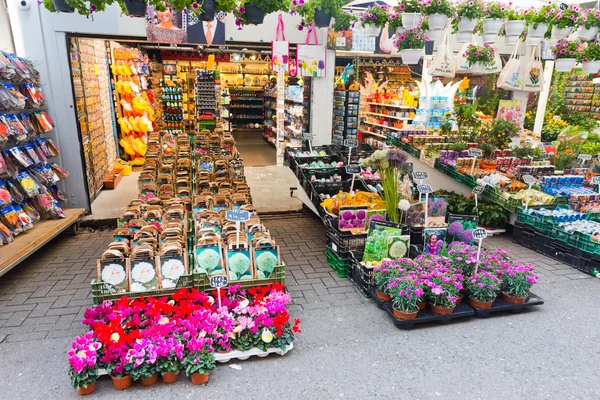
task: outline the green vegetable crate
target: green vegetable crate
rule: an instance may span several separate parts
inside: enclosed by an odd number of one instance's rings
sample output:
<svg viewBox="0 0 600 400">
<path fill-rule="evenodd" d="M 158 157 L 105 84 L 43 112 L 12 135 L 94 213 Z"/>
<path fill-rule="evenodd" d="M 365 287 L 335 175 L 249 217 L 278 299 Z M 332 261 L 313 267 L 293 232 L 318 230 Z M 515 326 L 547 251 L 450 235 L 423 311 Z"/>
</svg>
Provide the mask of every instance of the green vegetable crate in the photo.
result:
<svg viewBox="0 0 600 400">
<path fill-rule="evenodd" d="M 348 267 L 349 261 L 338 258 L 330 247 L 326 247 L 327 262 L 337 274 L 339 277 L 344 278 L 348 277 Z"/>
</svg>

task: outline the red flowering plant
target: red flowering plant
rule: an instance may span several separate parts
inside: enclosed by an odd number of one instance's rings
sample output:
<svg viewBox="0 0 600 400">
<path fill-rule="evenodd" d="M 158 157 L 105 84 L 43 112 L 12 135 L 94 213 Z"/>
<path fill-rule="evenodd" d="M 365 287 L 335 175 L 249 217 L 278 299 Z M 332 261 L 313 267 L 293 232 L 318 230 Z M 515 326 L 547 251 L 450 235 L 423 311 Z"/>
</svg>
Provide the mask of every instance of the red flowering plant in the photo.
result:
<svg viewBox="0 0 600 400">
<path fill-rule="evenodd" d="M 90 331 L 76 338 L 68 352 L 69 370 L 69 374 L 73 388 L 78 389 L 83 389 L 90 385 L 95 383 L 98 375 L 98 351 L 102 348 L 102 344 L 96 340 L 94 333 Z"/>
</svg>

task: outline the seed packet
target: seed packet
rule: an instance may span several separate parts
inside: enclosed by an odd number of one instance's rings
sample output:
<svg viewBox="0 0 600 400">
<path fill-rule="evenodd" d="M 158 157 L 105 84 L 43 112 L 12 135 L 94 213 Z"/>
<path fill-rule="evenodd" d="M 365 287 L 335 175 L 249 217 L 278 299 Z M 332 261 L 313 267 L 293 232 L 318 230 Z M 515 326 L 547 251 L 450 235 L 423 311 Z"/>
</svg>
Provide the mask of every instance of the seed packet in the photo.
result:
<svg viewBox="0 0 600 400">
<path fill-rule="evenodd" d="M 10 230 L 7 226 L 0 222 L 0 244 L 2 245 L 6 245 L 12 242 L 13 240 L 13 236 Z"/>
<path fill-rule="evenodd" d="M 28 131 L 25 127 L 21 122 L 18 116 L 14 114 L 7 114 L 5 119 L 8 123 L 10 134 L 19 142 L 27 140 Z"/>
<path fill-rule="evenodd" d="M 35 142 L 38 147 L 38 152 L 43 154 L 45 158 L 49 158 L 52 157 L 52 154 L 48 148 L 46 140 L 43 138 L 39 138 L 35 140 Z"/>
<path fill-rule="evenodd" d="M 2 217 L 2 221 L 15 235 L 20 233 L 23 231 L 19 217 L 18 213 L 17 213 L 12 205 L 11 205 L 0 208 L 0 213 Z"/>
<path fill-rule="evenodd" d="M 13 198 L 14 202 L 18 203 L 22 203 L 26 198 L 26 194 L 24 190 L 21 186 L 18 181 L 12 179 L 8 179 L 5 181 L 5 185 L 8 190 Z"/>
<path fill-rule="evenodd" d="M 25 191 L 28 197 L 32 198 L 40 194 L 40 187 L 25 170 L 19 174 L 17 178 L 21 186 Z"/>
<path fill-rule="evenodd" d="M 31 143 L 26 143 L 22 148 L 27 154 L 29 158 L 33 161 L 34 164 L 38 164 L 42 161 L 39 157 L 39 155 L 35 152 L 34 148 Z"/>
<path fill-rule="evenodd" d="M 38 87 L 31 83 L 27 83 L 25 86 L 28 107 L 35 108 L 39 108 L 45 105 L 45 99 L 39 87 Z"/>
<path fill-rule="evenodd" d="M 23 113 L 18 116 L 22 125 L 24 126 L 28 133 L 28 139 L 35 137 L 37 133 L 36 129 L 35 128 L 32 124 L 30 119 L 29 114 L 25 114 Z"/>
<path fill-rule="evenodd" d="M 51 139 L 48 138 L 46 141 L 47 143 L 48 149 L 52 157 L 56 157 L 60 155 L 58 148 Z"/>
<path fill-rule="evenodd" d="M 10 135 L 9 125 L 7 121 L 6 120 L 6 116 L 2 114 L 0 114 L 0 145 L 4 145 L 8 140 Z"/>
<path fill-rule="evenodd" d="M 33 161 L 27 156 L 23 150 L 17 147 L 13 147 L 8 150 L 3 154 L 7 155 L 13 159 L 17 165 L 23 168 L 25 168 L 29 167 L 33 165 Z"/>
<path fill-rule="evenodd" d="M 20 110 L 25 108 L 26 102 L 25 96 L 21 93 L 11 84 L 7 82 L 2 82 L 3 89 L 4 95 L 3 104 L 6 108 L 14 110 Z"/>
<path fill-rule="evenodd" d="M 275 268 L 280 262 L 279 247 L 274 245 L 274 241 L 262 240 L 261 243 L 258 243 L 256 249 L 252 249 L 252 254 L 256 268 L 257 278 L 260 279 L 269 279 L 271 276 Z"/>
<path fill-rule="evenodd" d="M 10 193 L 6 188 L 2 182 L 0 180 L 0 206 L 5 206 L 10 205 L 13 201 L 12 195 Z"/>
<path fill-rule="evenodd" d="M 5 176 L 9 174 L 8 168 L 5 160 L 1 153 L 0 154 L 0 176 Z"/>
<path fill-rule="evenodd" d="M 33 220 L 23 209 L 20 205 L 14 205 L 13 207 L 18 216 L 19 220 L 20 223 L 23 229 L 23 231 L 29 230 L 29 229 L 33 228 Z"/>
<path fill-rule="evenodd" d="M 21 208 L 22 207 L 24 212 L 32 219 L 34 223 L 38 222 L 41 218 L 41 216 L 33 206 L 26 202 L 25 202 L 21 204 Z"/>
</svg>

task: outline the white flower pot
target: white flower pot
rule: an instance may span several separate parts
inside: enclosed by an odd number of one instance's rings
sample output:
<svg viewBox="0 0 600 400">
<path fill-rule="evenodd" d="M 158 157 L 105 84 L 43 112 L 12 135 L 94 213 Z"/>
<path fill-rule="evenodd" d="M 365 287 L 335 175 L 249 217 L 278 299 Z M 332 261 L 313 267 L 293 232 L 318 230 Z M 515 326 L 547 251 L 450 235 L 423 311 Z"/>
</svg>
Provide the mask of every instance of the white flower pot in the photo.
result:
<svg viewBox="0 0 600 400">
<path fill-rule="evenodd" d="M 458 43 L 468 43 L 471 41 L 472 33 L 473 32 L 457 32 L 456 34 L 456 38 Z"/>
<path fill-rule="evenodd" d="M 526 26 L 526 21 L 520 20 L 511 20 L 506 22 L 505 29 L 506 36 L 520 36 L 525 28 Z"/>
<path fill-rule="evenodd" d="M 573 28 L 569 27 L 563 28 L 558 28 L 555 26 L 552 27 L 551 35 L 552 39 L 567 39 L 570 34 Z"/>
<path fill-rule="evenodd" d="M 490 18 L 486 19 L 483 19 L 483 33 L 486 34 L 494 34 L 498 35 L 503 24 L 504 24 L 504 20 L 500 19 Z"/>
<path fill-rule="evenodd" d="M 477 62 L 473 64 L 471 68 L 473 73 L 483 74 L 486 72 L 486 68 L 485 65 L 479 62 Z"/>
<path fill-rule="evenodd" d="M 529 46 L 536 46 L 541 44 L 543 38 L 541 37 L 530 37 L 528 36 L 525 41 L 526 45 Z"/>
<path fill-rule="evenodd" d="M 445 27 L 448 21 L 448 16 L 443 14 L 436 13 L 429 16 L 428 20 L 429 22 L 429 28 L 432 30 L 443 30 Z"/>
<path fill-rule="evenodd" d="M 561 72 L 569 72 L 575 67 L 577 60 L 574 58 L 564 58 L 560 59 L 555 60 L 555 67 L 556 71 Z"/>
<path fill-rule="evenodd" d="M 461 32 L 473 32 L 478 22 L 477 20 L 472 20 L 465 17 L 461 17 L 458 26 L 458 31 Z"/>
<path fill-rule="evenodd" d="M 418 63 L 420 59 L 423 54 L 423 49 L 404 49 L 399 51 L 402 59 L 403 64 L 409 65 L 413 65 L 418 64 Z"/>
<path fill-rule="evenodd" d="M 424 32 L 426 38 L 431 41 L 439 41 L 442 37 L 444 31 L 442 30 L 429 30 Z"/>
<path fill-rule="evenodd" d="M 544 37 L 545 33 L 547 32 L 549 24 L 545 23 L 539 23 L 536 29 L 533 26 L 533 24 L 528 27 L 528 38 L 540 38 Z"/>
<path fill-rule="evenodd" d="M 417 28 L 421 19 L 421 13 L 407 13 L 403 12 L 402 15 L 402 24 L 405 29 L 410 29 Z"/>
<path fill-rule="evenodd" d="M 583 40 L 587 40 L 589 41 L 594 40 L 599 32 L 599 28 L 595 27 L 588 29 L 582 26 L 578 32 L 578 38 Z"/>
<path fill-rule="evenodd" d="M 513 45 L 513 46 L 517 44 L 519 37 L 520 36 L 506 36 L 505 39 L 505 44 L 508 45 Z"/>
<path fill-rule="evenodd" d="M 582 68 L 583 72 L 595 74 L 596 73 L 600 70 L 600 60 L 593 60 L 595 61 L 583 62 L 582 63 Z"/>
<path fill-rule="evenodd" d="M 483 33 L 482 35 L 482 39 L 484 44 L 495 44 L 498 38 L 498 34 L 491 34 Z"/>
<path fill-rule="evenodd" d="M 374 25 L 376 24 L 364 24 L 363 22 L 362 27 L 367 37 L 375 37 L 379 36 L 380 33 L 382 29 Z"/>
</svg>

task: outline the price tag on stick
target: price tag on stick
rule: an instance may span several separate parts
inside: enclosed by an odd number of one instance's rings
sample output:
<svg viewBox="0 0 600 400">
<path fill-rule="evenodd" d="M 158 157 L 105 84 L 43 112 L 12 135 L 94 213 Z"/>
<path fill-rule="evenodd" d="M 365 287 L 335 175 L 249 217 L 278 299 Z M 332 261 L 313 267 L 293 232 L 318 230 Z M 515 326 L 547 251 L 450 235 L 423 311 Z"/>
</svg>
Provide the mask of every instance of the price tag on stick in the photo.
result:
<svg viewBox="0 0 600 400">
<path fill-rule="evenodd" d="M 482 156 L 482 150 L 480 149 L 475 148 L 471 148 L 468 150 L 469 156 L 474 158 L 472 165 L 472 167 L 470 172 L 471 176 L 473 173 L 477 158 Z"/>
<path fill-rule="evenodd" d="M 420 194 L 425 194 L 425 219 L 424 223 L 426 228 L 428 225 L 428 195 L 433 192 L 433 190 L 431 186 L 427 184 L 420 184 L 416 186 Z"/>
<path fill-rule="evenodd" d="M 356 175 L 359 174 L 362 170 L 361 166 L 358 164 L 349 164 L 351 165 L 346 165 L 345 169 L 347 174 L 351 174 L 352 175 L 352 179 L 350 191 L 352 193 Z"/>
<path fill-rule="evenodd" d="M 218 303 L 220 309 L 221 307 L 221 291 L 220 289 L 227 286 L 228 284 L 228 280 L 227 276 L 223 275 L 214 275 L 216 276 L 211 276 L 209 282 L 211 287 L 219 289 L 217 290 L 218 296 Z"/>
<path fill-rule="evenodd" d="M 484 186 L 479 186 L 479 185 L 474 188 L 473 187 L 472 193 L 474 194 L 475 202 L 475 208 L 478 208 L 478 195 L 482 194 L 484 191 Z"/>
<path fill-rule="evenodd" d="M 348 159 L 348 163 L 352 162 L 351 161 L 351 156 L 352 148 L 358 147 L 358 142 L 357 140 L 349 139 L 345 139 L 344 141 L 344 145 L 349 148 Z"/>
<path fill-rule="evenodd" d="M 527 198 L 526 200 L 525 211 L 526 209 L 527 211 L 530 198 L 530 192 L 532 184 L 535 183 L 535 179 L 533 176 L 529 175 L 523 175 L 522 180 L 523 178 L 524 183 L 528 184 Z"/>
<path fill-rule="evenodd" d="M 591 183 L 594 185 L 598 186 L 598 190 L 600 193 L 600 176 L 593 176 L 591 180 Z"/>
<path fill-rule="evenodd" d="M 587 161 L 591 160 L 592 156 L 589 154 L 579 154 L 577 158 L 581 160 L 581 163 L 582 167 L 585 163 Z"/>
<path fill-rule="evenodd" d="M 477 274 L 478 269 L 480 261 L 480 257 L 482 242 L 482 240 L 488 236 L 486 230 L 482 228 L 478 228 L 474 230 L 473 231 L 473 238 L 477 240 L 478 240 L 477 261 L 476 269 L 475 270 L 474 274 Z"/>
<path fill-rule="evenodd" d="M 250 212 L 243 210 L 226 210 L 226 219 L 236 223 L 236 247 L 239 247 L 240 225 L 241 222 L 249 221 L 250 217 Z"/>
<path fill-rule="evenodd" d="M 428 173 L 425 171 L 414 171 L 412 174 L 413 180 L 418 181 L 419 181 L 419 184 L 422 184 L 424 180 L 428 180 L 429 178 Z"/>
<path fill-rule="evenodd" d="M 302 135 L 303 140 L 306 140 L 308 143 L 310 153 L 312 154 L 312 144 L 311 142 L 313 138 L 313 134 L 308 132 L 303 132 Z"/>
</svg>

